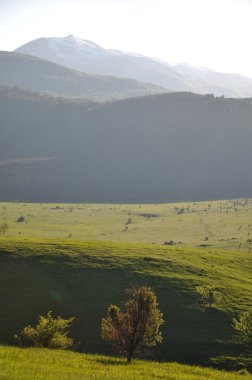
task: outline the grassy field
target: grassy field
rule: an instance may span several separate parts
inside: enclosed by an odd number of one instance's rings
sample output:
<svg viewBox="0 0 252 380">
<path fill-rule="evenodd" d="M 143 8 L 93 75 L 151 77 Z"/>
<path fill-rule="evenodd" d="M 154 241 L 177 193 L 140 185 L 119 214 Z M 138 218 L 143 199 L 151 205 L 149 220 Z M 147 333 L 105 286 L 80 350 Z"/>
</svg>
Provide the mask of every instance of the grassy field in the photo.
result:
<svg viewBox="0 0 252 380">
<path fill-rule="evenodd" d="M 110 303 L 121 304 L 124 296 L 124 289 L 133 284 L 143 284 L 151 286 L 157 294 L 166 322 L 163 328 L 164 343 L 146 355 L 150 359 L 185 362 L 195 364 L 214 365 L 231 369 L 252 368 L 251 354 L 246 347 L 236 343 L 234 331 L 231 326 L 232 318 L 240 312 L 252 308 L 252 279 L 251 275 L 252 261 L 252 199 L 239 200 L 149 205 L 34 204 L 14 203 L 0 203 L 0 223 L 7 222 L 9 227 L 5 235 L 0 237 L 0 344 L 14 344 L 13 336 L 25 325 L 35 323 L 37 316 L 51 310 L 65 317 L 75 316 L 76 320 L 72 330 L 72 336 L 78 344 L 78 350 L 93 353 L 112 353 L 111 348 L 100 339 L 100 323 Z M 218 287 L 223 296 L 222 301 L 212 309 L 204 311 L 200 309 L 195 289 L 197 285 L 209 285 Z M 16 221 L 23 216 L 23 222 Z"/>
<path fill-rule="evenodd" d="M 39 349 L 21 349 L 9 347 L 0 347 L 0 380 L 62 380 L 102 380 L 106 379 L 113 380 L 161 380 L 203 380 L 207 379 L 212 380 L 247 380 L 252 379 L 252 376 L 248 374 L 233 373 L 204 368 L 181 365 L 174 363 L 161 363 L 153 362 L 135 361 L 131 365 L 127 365 L 123 359 L 94 355 L 87 355 L 70 352 L 45 350 Z"/>
<path fill-rule="evenodd" d="M 0 296 L 1 302 L 0 325 L 0 339 L 3 344 L 14 344 L 13 336 L 25 325 L 35 323 L 37 316 L 51 310 L 65 317 L 75 316 L 76 320 L 71 334 L 79 344 L 78 349 L 88 352 L 112 353 L 110 349 L 100 338 L 100 323 L 110 303 L 121 304 L 124 295 L 123 290 L 131 284 L 142 284 L 151 285 L 157 294 L 166 323 L 163 328 L 164 342 L 151 352 L 149 358 L 204 364 L 213 364 L 213 359 L 224 357 L 218 366 L 223 366 L 227 356 L 234 357 L 246 352 L 245 347 L 233 343 L 234 332 L 231 326 L 232 317 L 239 311 L 252 307 L 252 280 L 251 275 L 252 257 L 250 253 L 217 249 L 173 247 L 160 245 L 59 240 L 3 238 L 0 243 Z M 218 286 L 223 294 L 223 301 L 215 308 L 204 312 L 198 307 L 195 287 L 202 284 Z M 231 368 L 241 368 L 240 359 L 232 362 Z"/>
<path fill-rule="evenodd" d="M 0 203 L 0 223 L 5 221 L 9 224 L 8 237 L 17 237 L 28 238 L 32 237 L 43 238 L 106 241 L 150 243 L 161 244 L 172 241 L 176 244 L 195 246 L 204 245 L 208 247 L 232 249 L 251 252 L 252 248 L 252 200 L 248 199 L 238 200 L 203 202 L 148 205 L 136 205 L 72 204 L 35 204 L 13 203 Z M 23 223 L 16 222 L 21 215 L 26 219 Z"/>
</svg>

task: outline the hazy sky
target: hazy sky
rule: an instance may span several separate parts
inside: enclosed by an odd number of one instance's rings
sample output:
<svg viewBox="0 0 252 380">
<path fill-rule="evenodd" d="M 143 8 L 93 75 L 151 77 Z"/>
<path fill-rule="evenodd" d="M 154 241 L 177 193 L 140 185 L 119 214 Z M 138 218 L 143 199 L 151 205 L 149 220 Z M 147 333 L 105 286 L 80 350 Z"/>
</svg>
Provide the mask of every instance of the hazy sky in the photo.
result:
<svg viewBox="0 0 252 380">
<path fill-rule="evenodd" d="M 251 47 L 252 27 L 252 0 L 0 0 L 0 50 L 12 50 L 27 42 L 36 38 L 54 36 L 62 37 L 72 34 L 78 37 L 91 40 L 107 48 L 113 48 L 121 50 L 135 52 L 173 62 L 184 62 L 204 66 L 222 71 L 237 72 L 252 77 L 252 51 Z"/>
</svg>

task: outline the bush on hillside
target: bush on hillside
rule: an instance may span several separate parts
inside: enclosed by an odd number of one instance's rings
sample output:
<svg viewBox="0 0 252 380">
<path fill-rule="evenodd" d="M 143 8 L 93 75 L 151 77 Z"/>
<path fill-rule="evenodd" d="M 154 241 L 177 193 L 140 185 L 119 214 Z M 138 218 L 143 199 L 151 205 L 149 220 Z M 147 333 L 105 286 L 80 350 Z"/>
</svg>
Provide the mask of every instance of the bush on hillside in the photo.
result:
<svg viewBox="0 0 252 380">
<path fill-rule="evenodd" d="M 201 308 L 204 310 L 217 307 L 221 301 L 223 297 L 223 296 L 219 289 L 213 286 L 209 286 L 205 285 L 207 286 L 197 286 L 195 290 L 198 295 Z"/>
<path fill-rule="evenodd" d="M 252 308 L 251 310 L 244 312 L 240 313 L 238 317 L 233 319 L 233 322 L 232 327 L 237 331 L 242 342 L 243 342 L 247 344 L 252 345 Z"/>
<path fill-rule="evenodd" d="M 49 311 L 46 316 L 39 316 L 38 320 L 38 324 L 34 327 L 29 325 L 25 327 L 20 331 L 19 335 L 15 335 L 15 338 L 19 341 L 20 346 L 25 347 L 33 346 L 34 347 L 41 347 L 57 349 L 69 349 L 73 347 L 73 340 L 68 337 L 68 329 L 72 324 L 74 320 L 74 316 L 68 319 L 64 319 L 59 316 L 57 318 L 53 318 L 52 311 Z"/>
</svg>

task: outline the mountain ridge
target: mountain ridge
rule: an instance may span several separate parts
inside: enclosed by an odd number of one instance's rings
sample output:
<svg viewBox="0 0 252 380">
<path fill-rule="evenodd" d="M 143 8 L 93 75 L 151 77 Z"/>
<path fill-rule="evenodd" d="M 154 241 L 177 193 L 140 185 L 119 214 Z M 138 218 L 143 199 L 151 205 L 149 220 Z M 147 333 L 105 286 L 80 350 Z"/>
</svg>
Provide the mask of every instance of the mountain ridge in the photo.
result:
<svg viewBox="0 0 252 380">
<path fill-rule="evenodd" d="M 154 85 L 140 82 L 133 79 L 116 78 L 111 76 L 104 76 L 85 73 L 59 65 L 55 63 L 31 56 L 20 53 L 0 51 L 0 84 L 10 87 L 16 86 L 34 92 L 39 92 L 64 97 L 77 97 L 92 98 L 100 100 L 108 100 L 139 96 L 156 93 L 165 92 L 166 90 Z"/>
<path fill-rule="evenodd" d="M 212 93 L 217 96 L 238 97 L 248 97 L 252 96 L 252 79 L 244 77 L 238 74 L 232 74 L 216 72 L 205 68 L 204 70 L 188 65 L 179 64 L 177 65 L 167 63 L 157 59 L 138 54 L 129 53 L 114 49 L 106 49 L 89 40 L 84 40 L 70 35 L 66 37 L 58 37 L 40 38 L 29 42 L 19 47 L 14 51 L 36 56 L 85 72 L 95 74 L 109 75 L 126 78 L 132 78 L 144 82 L 155 84 L 170 90 L 177 91 L 188 91 L 203 94 Z"/>
</svg>

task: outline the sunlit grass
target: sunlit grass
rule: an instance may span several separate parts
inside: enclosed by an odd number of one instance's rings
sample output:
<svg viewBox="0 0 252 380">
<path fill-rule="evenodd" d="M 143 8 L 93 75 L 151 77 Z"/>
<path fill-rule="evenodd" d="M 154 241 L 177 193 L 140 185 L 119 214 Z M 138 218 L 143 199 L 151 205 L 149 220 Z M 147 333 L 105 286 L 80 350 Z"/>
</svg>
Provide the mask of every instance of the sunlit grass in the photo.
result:
<svg viewBox="0 0 252 380">
<path fill-rule="evenodd" d="M 252 238 L 252 200 L 233 200 L 231 201 L 193 202 L 170 204 L 155 204 L 130 205 L 108 204 L 36 204 L 14 203 L 0 203 L 0 221 L 6 220 L 9 225 L 8 236 L 13 236 L 64 239 L 151 243 L 162 244 L 166 241 L 172 241 L 186 245 L 196 246 L 204 244 L 213 247 L 231 248 L 249 251 L 252 249 L 252 240 L 250 241 L 250 233 Z M 25 217 L 25 223 L 15 222 L 21 216 Z M 178 210 L 184 210 L 181 215 Z M 131 223 L 127 224 L 130 217 Z"/>
<path fill-rule="evenodd" d="M 87 355 L 70 352 L 45 350 L 39 349 L 21 349 L 9 347 L 0 347 L 0 379 L 13 380 L 84 380 L 88 379 L 99 380 L 107 379 L 112 380 L 153 380 L 157 379 L 170 380 L 225 380 L 252 379 L 251 375 L 244 375 L 204 368 L 181 365 L 174 363 L 145 362 L 136 360 L 130 365 L 126 364 L 124 359 L 115 358 L 95 355 Z"/>
</svg>

